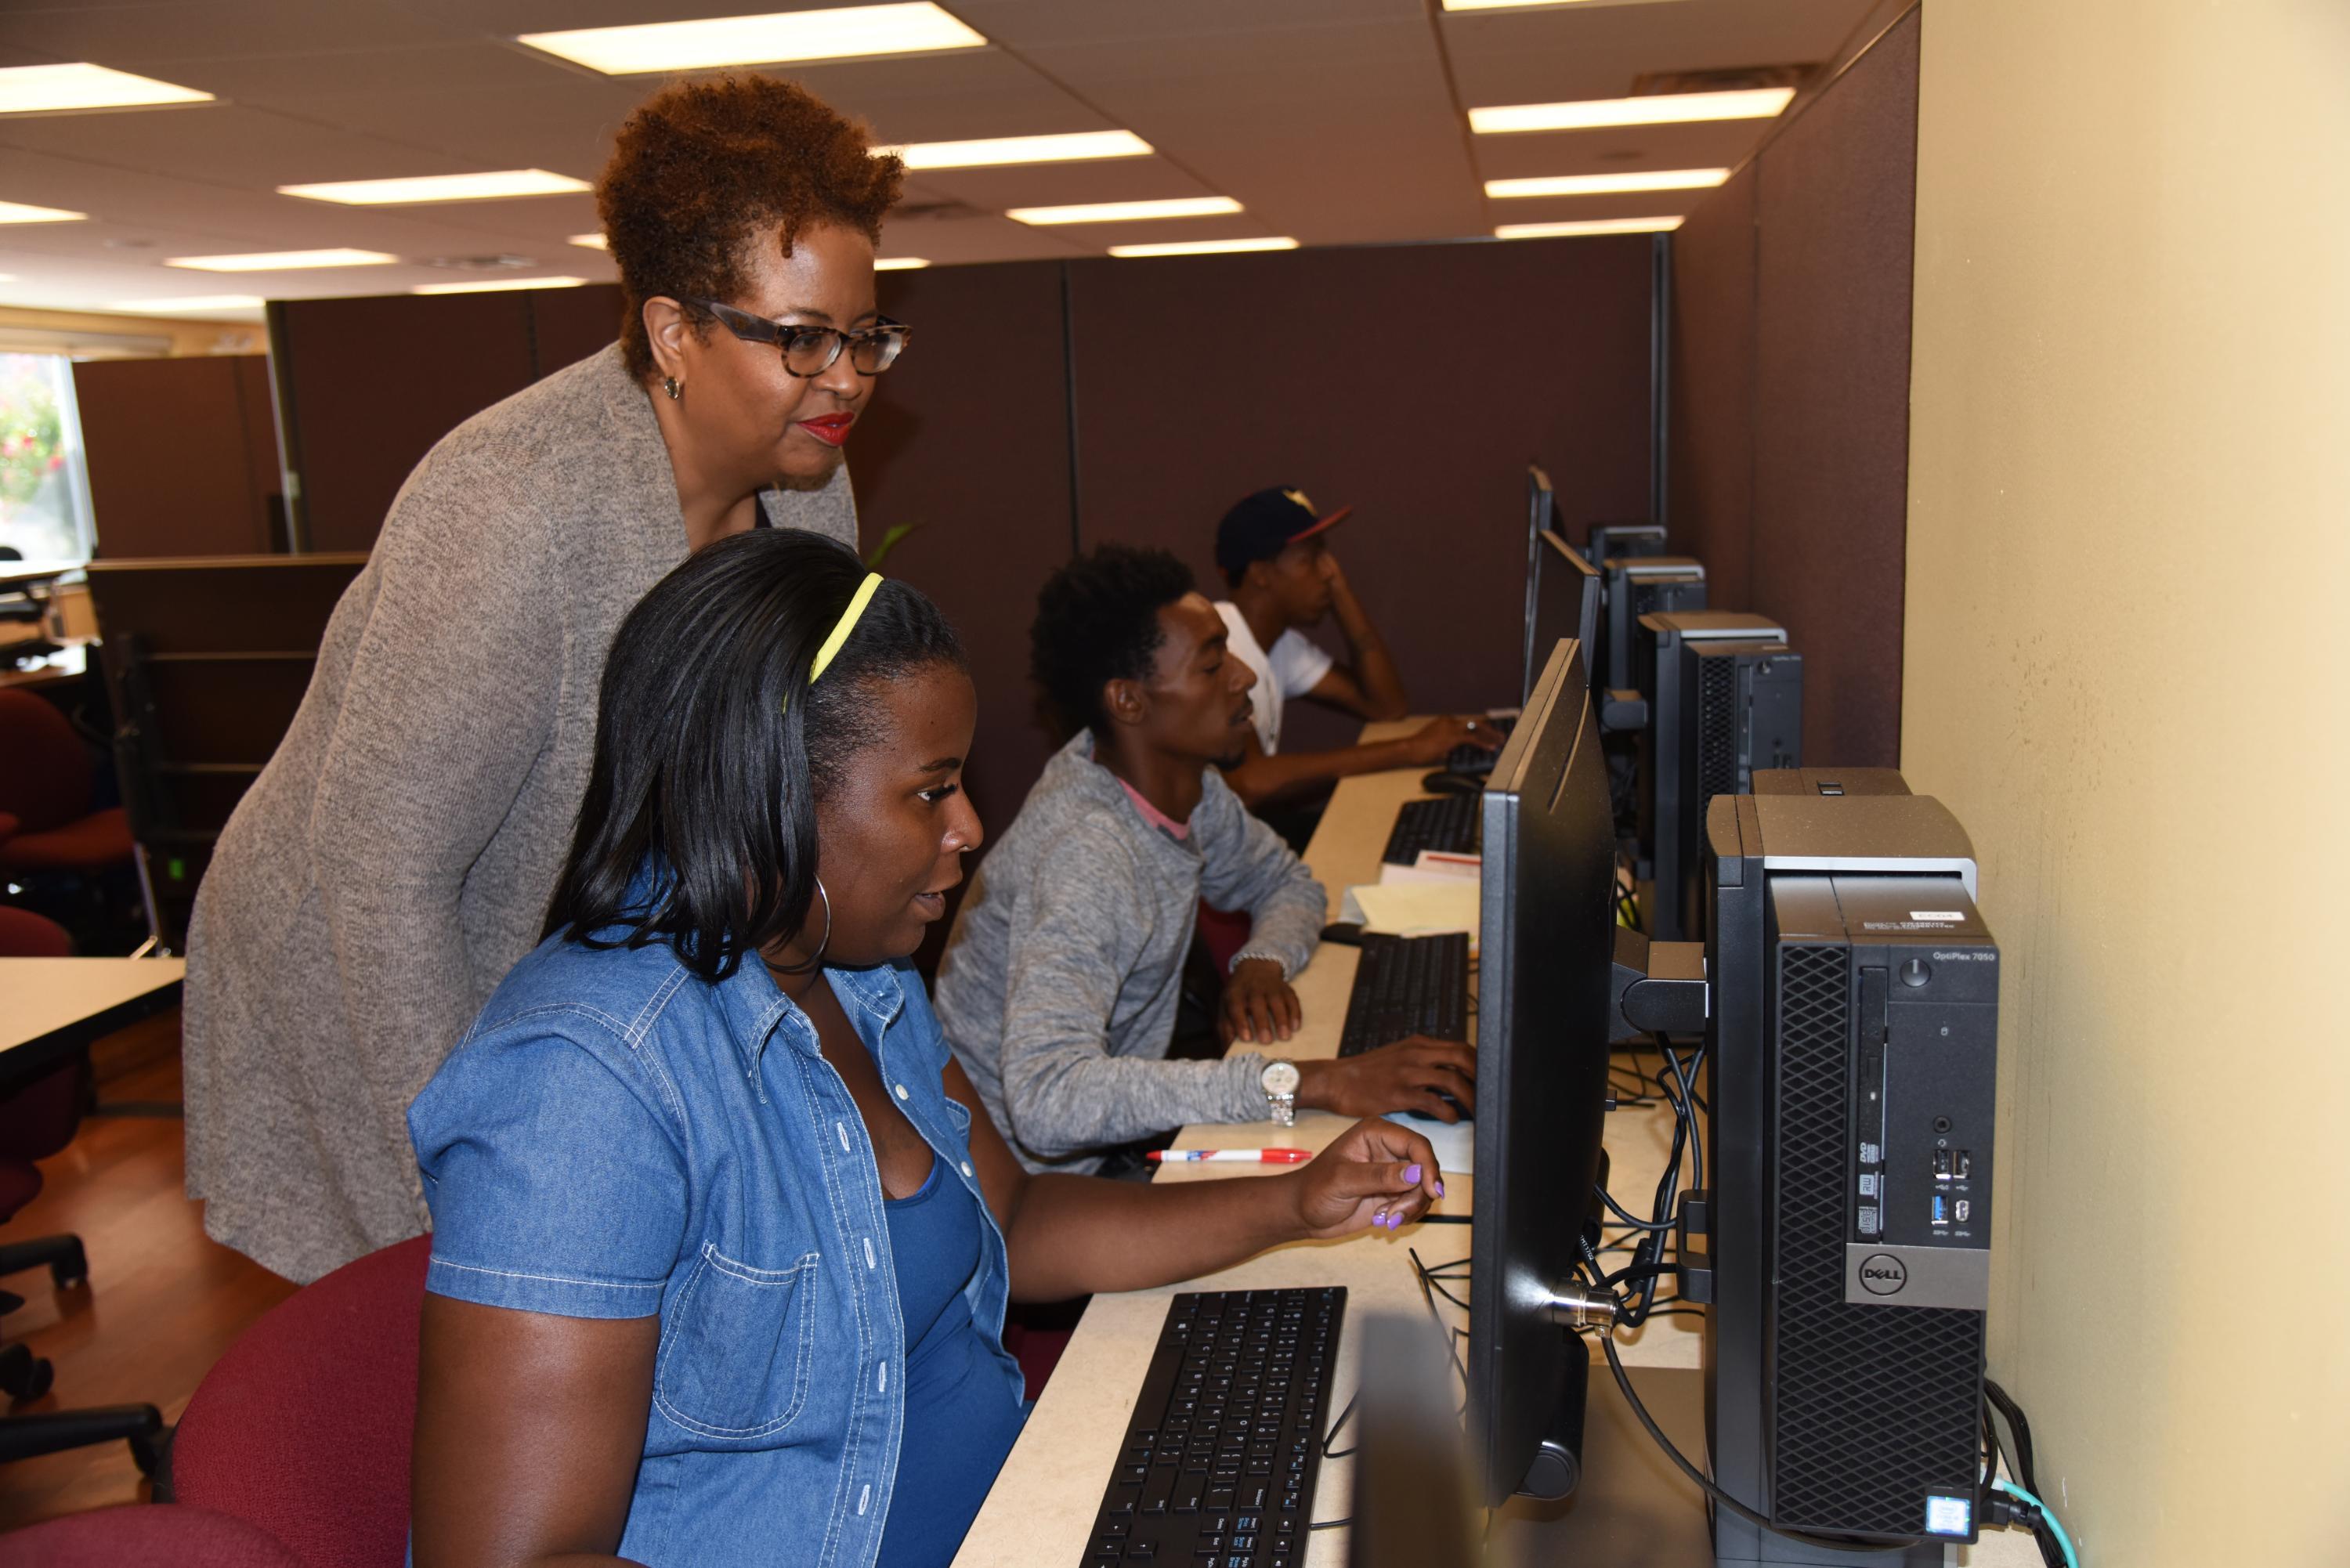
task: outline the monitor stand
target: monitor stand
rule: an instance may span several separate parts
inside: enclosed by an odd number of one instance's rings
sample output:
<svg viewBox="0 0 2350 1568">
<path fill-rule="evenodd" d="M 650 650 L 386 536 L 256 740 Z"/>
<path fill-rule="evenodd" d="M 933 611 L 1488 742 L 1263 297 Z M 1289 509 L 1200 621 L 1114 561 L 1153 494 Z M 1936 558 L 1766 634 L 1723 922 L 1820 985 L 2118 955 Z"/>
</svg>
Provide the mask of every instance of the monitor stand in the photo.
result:
<svg viewBox="0 0 2350 1568">
<path fill-rule="evenodd" d="M 1492 1518 L 1488 1562 L 1497 1568 L 1551 1568 L 1559 1564 L 1607 1564 L 1610 1568 L 1715 1568 L 1705 1497 L 1657 1447 L 1635 1417 L 1604 1362 L 1591 1368 L 1583 1433 L 1580 1483 L 1574 1496 L 1555 1502 L 1514 1497 Z M 1648 1412 L 1684 1454 L 1698 1459 L 1705 1451 L 1703 1374 L 1696 1368 L 1631 1367 L 1627 1373 Z M 1853 1555 L 1855 1564 L 1887 1564 L 1905 1560 L 1898 1553 Z M 1916 1552 L 1930 1561 L 1945 1561 L 1941 1550 L 1929 1548 Z"/>
</svg>

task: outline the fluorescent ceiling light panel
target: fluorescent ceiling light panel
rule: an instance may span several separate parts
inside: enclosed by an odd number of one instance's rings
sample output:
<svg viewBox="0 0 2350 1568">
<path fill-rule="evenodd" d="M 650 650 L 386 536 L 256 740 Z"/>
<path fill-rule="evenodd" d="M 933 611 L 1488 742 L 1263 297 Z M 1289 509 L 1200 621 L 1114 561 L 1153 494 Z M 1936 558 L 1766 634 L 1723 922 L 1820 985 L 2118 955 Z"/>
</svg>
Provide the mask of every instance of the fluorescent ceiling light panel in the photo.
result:
<svg viewBox="0 0 2350 1568">
<path fill-rule="evenodd" d="M 518 42 L 609 76 L 696 70 L 730 66 L 875 56 L 983 47 L 986 38 L 931 3 L 867 5 L 522 35 Z"/>
<path fill-rule="evenodd" d="M 608 251 L 608 243 L 606 236 L 599 232 L 567 236 L 567 243 L 573 245 L 601 251 Z"/>
<path fill-rule="evenodd" d="M 350 205 L 398 205 L 521 197 L 585 192 L 592 189 L 588 182 L 536 169 L 276 186 L 279 194 Z"/>
<path fill-rule="evenodd" d="M 1498 199 L 1631 192 L 1708 188 L 1720 185 L 1728 178 L 1728 169 L 1717 168 L 1487 181 L 1484 187 L 1486 196 Z"/>
<path fill-rule="evenodd" d="M 1290 250 L 1298 248 L 1299 243 L 1295 238 L 1286 236 L 1117 245 L 1109 247 L 1109 255 L 1123 258 Z"/>
<path fill-rule="evenodd" d="M 1597 234 L 1664 232 L 1677 229 L 1684 220 L 1679 216 L 1662 216 L 1542 223 L 1498 225 L 1494 236 L 1504 240 Z"/>
<path fill-rule="evenodd" d="M 1471 11 L 1498 9 L 1529 9 L 1586 3 L 1589 0 L 1443 0 L 1443 9 L 1450 11 Z"/>
<path fill-rule="evenodd" d="M 117 302 L 107 308 L 120 311 L 155 315 L 166 315 L 232 310 L 250 310 L 263 307 L 266 302 L 259 296 L 222 295 L 204 296 L 181 296 Z"/>
<path fill-rule="evenodd" d="M 1769 118 L 1780 114 L 1794 94 L 1791 87 L 1758 89 L 1655 95 L 1628 98 L 1470 109 L 1468 112 L 1472 131 L 1487 134 Z"/>
<path fill-rule="evenodd" d="M 1008 209 L 1006 217 L 1031 225 L 1107 223 L 1239 213 L 1243 209 L 1238 202 L 1228 197 L 1207 197 L 1045 207 Z"/>
<path fill-rule="evenodd" d="M 1149 155 L 1155 149 L 1129 130 L 1116 130 L 912 144 L 875 149 L 876 153 L 894 152 L 912 170 L 967 168 L 1060 161 L 1089 161 Z"/>
<path fill-rule="evenodd" d="M 0 224 L 49 223 L 84 220 L 88 215 L 79 212 L 0 201 Z"/>
<path fill-rule="evenodd" d="M 0 115 L 87 110 L 116 108 L 213 101 L 211 94 L 87 63 L 65 63 L 0 69 Z"/>
<path fill-rule="evenodd" d="M 915 257 L 891 257 L 888 258 L 877 258 L 874 264 L 875 271 L 915 270 L 927 267 L 932 265 L 929 259 Z"/>
<path fill-rule="evenodd" d="M 216 272 L 238 272 L 288 271 L 388 264 L 399 259 L 389 254 L 356 249 L 341 248 L 318 250 L 182 257 L 167 259 L 163 265 L 173 267 Z"/>
<path fill-rule="evenodd" d="M 450 295 L 577 286 L 585 284 L 587 280 L 574 276 L 504 277 L 418 285 L 410 291 L 417 295 Z"/>
</svg>

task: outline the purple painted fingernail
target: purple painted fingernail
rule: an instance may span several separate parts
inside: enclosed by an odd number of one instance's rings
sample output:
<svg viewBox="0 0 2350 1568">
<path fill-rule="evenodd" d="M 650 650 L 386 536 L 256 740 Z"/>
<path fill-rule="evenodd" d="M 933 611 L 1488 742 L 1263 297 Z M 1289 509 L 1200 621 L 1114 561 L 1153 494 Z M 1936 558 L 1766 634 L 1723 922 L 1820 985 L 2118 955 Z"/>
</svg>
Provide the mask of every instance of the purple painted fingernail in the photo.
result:
<svg viewBox="0 0 2350 1568">
<path fill-rule="evenodd" d="M 1403 1179 L 1409 1184 L 1417 1184 L 1421 1180 L 1423 1173 L 1421 1165 L 1415 1163 L 1407 1167 L 1403 1173 Z"/>
<path fill-rule="evenodd" d="M 1372 1222 L 1375 1228 L 1382 1227 L 1386 1224 L 1388 1217 L 1388 1210 L 1381 1209 L 1375 1211 L 1372 1218 Z"/>
<path fill-rule="evenodd" d="M 1387 1222 L 1389 1229 L 1399 1229 L 1403 1220 L 1403 1214 L 1399 1210 L 1390 1212 Z"/>
<path fill-rule="evenodd" d="M 1433 1186 L 1435 1194 L 1440 1199 L 1445 1196 L 1445 1187 L 1440 1178 Z"/>
</svg>

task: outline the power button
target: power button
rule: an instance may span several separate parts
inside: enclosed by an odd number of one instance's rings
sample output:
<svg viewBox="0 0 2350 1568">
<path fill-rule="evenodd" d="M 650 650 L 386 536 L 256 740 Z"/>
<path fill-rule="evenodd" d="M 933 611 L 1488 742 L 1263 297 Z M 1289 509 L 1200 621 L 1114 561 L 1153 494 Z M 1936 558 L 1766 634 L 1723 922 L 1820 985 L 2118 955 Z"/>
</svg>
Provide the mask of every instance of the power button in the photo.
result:
<svg viewBox="0 0 2350 1568">
<path fill-rule="evenodd" d="M 1899 979 L 1904 985 L 1913 988 L 1924 987 L 1931 978 L 1932 971 L 1930 966 L 1922 960 L 1912 958 L 1904 963 L 1898 970 Z"/>
</svg>

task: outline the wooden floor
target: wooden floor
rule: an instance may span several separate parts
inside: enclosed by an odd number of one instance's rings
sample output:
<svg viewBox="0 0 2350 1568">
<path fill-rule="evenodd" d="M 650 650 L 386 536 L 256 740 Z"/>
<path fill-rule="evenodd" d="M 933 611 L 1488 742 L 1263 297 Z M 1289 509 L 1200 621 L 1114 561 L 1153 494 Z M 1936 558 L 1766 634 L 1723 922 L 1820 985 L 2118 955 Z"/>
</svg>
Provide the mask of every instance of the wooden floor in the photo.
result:
<svg viewBox="0 0 2350 1568">
<path fill-rule="evenodd" d="M 60 1293 L 40 1270 L 0 1282 L 28 1304 L 0 1320 L 0 1339 L 24 1342 L 57 1369 L 52 1392 L 17 1408 L 33 1412 L 91 1405 L 152 1403 L 174 1421 L 210 1366 L 250 1322 L 294 1291 L 296 1286 L 204 1237 L 200 1207 L 183 1197 L 182 1124 L 176 1116 L 152 1114 L 180 1101 L 179 1012 L 174 1009 L 102 1041 L 93 1049 L 100 1106 L 121 1106 L 144 1114 L 104 1114 L 87 1119 L 68 1148 L 43 1163 L 45 1190 L 0 1231 L 9 1241 L 68 1231 L 83 1238 L 91 1272 L 87 1284 Z M 0 1465 L 0 1531 L 62 1514 L 145 1499 L 146 1490 L 124 1443 Z"/>
</svg>

